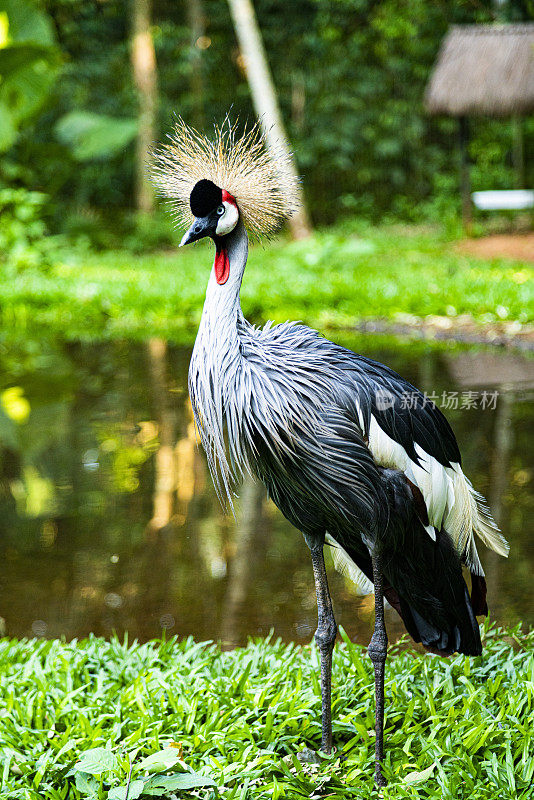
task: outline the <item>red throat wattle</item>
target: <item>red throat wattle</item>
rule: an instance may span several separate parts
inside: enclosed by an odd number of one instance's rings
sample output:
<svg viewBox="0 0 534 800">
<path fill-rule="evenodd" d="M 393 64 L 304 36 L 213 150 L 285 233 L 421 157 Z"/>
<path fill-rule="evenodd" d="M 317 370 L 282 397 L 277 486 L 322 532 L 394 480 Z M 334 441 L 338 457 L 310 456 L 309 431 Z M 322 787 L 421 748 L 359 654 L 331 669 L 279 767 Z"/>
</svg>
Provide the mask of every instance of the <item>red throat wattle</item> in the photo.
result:
<svg viewBox="0 0 534 800">
<path fill-rule="evenodd" d="M 214 264 L 215 275 L 218 285 L 224 285 L 227 281 L 229 276 L 230 266 L 228 254 L 225 246 L 217 247 Z"/>
<path fill-rule="evenodd" d="M 219 285 L 224 285 L 228 280 L 230 268 L 228 253 L 224 245 L 217 244 L 214 266 L 216 279 Z M 236 199 L 226 190 L 222 190 L 222 198 L 223 202 L 230 203 L 237 207 Z"/>
</svg>

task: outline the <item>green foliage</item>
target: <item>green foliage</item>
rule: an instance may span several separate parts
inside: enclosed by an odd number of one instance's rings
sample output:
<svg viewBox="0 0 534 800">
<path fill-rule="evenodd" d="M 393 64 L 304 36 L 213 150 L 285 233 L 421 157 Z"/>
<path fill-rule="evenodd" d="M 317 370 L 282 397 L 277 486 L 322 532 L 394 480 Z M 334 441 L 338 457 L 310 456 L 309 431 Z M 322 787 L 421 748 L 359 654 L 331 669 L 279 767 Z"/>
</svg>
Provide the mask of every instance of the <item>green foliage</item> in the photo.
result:
<svg viewBox="0 0 534 800">
<path fill-rule="evenodd" d="M 532 265 L 507 259 L 484 260 L 457 252 L 454 244 L 433 231 L 421 232 L 393 227 L 373 228 L 362 226 L 357 231 L 348 225 L 328 233 L 318 233 L 306 241 L 287 243 L 282 240 L 271 243 L 268 249 L 253 247 L 242 288 L 243 311 L 254 321 L 300 319 L 324 331 L 330 327 L 350 327 L 362 319 L 379 317 L 394 320 L 409 314 L 417 318 L 433 315 L 455 317 L 465 313 L 481 324 L 504 320 L 526 323 L 534 321 L 534 286 Z M 140 255 L 122 249 L 97 253 L 82 246 L 60 249 L 46 272 L 37 268 L 24 270 L 11 281 L 0 284 L 0 321 L 4 326 L 21 332 L 28 328 L 43 326 L 72 338 L 113 338 L 118 336 L 143 339 L 152 334 L 176 340 L 192 339 L 198 326 L 212 258 L 211 246 L 203 244 L 194 248 Z"/>
<path fill-rule="evenodd" d="M 0 188 L 0 214 L 2 221 L 0 228 L 0 262 L 4 267 L 4 278 L 22 269 L 33 268 L 46 271 L 54 261 L 61 240 L 60 236 L 50 237 L 46 236 L 46 226 L 42 218 L 44 205 L 47 199 L 46 195 L 38 192 L 31 192 L 24 189 Z"/>
<path fill-rule="evenodd" d="M 51 19 L 30 0 L 2 0 L 0 6 L 1 12 L 6 14 L 8 22 L 8 35 L 10 42 L 34 42 L 46 46 L 52 46 L 56 43 Z"/>
<path fill-rule="evenodd" d="M 317 649 L 261 640 L 225 653 L 216 645 L 174 640 L 130 645 L 94 638 L 79 642 L 4 640 L 0 645 L 0 692 L 6 712 L 0 734 L 2 796 L 32 800 L 85 799 L 124 800 L 129 783 L 129 799 L 180 792 L 180 797 L 198 797 L 194 787 L 201 787 L 204 800 L 291 797 L 373 798 L 374 688 L 371 663 L 365 651 L 341 632 L 344 642 L 334 650 L 333 681 L 334 756 L 323 758 L 319 767 L 301 766 L 296 754 L 305 747 L 317 749 L 320 743 L 320 701 Z M 388 798 L 431 798 L 435 800 L 524 800 L 531 796 L 534 707 L 534 634 L 485 628 L 483 657 L 437 659 L 392 647 L 386 667 L 386 772 Z"/>
<path fill-rule="evenodd" d="M 20 128 L 39 112 L 47 99 L 57 74 L 58 55 L 52 26 L 47 16 L 30 2 L 23 0 L 1 0 L 0 5 L 0 152 L 5 152 L 16 142 Z"/>
<path fill-rule="evenodd" d="M 125 249 L 133 254 L 141 254 L 160 249 L 176 246 L 176 234 L 171 217 L 162 211 L 149 215 L 133 212 L 104 216 L 103 211 L 93 208 L 81 208 L 66 215 L 63 230 L 70 240 L 96 250 Z"/>
<path fill-rule="evenodd" d="M 355 213 L 374 220 L 388 215 L 412 222 L 424 219 L 454 224 L 459 212 L 457 126 L 454 119 L 429 117 L 423 106 L 424 90 L 442 39 L 451 23 L 491 23 L 497 16 L 507 22 L 529 19 L 529 2 L 518 0 L 496 11 L 494 3 L 439 0 L 388 0 L 378 3 L 367 0 L 296 0 L 288 6 L 268 0 L 255 0 L 255 6 L 288 131 L 298 160 L 313 219 L 317 223 L 330 222 Z M 14 155 L 31 173 L 31 185 L 45 187 L 52 197 L 56 225 L 61 228 L 73 209 L 93 207 L 101 213 L 102 224 L 113 230 L 118 211 L 132 206 L 135 152 L 131 144 L 138 107 L 132 76 L 129 47 L 130 25 L 127 3 L 89 3 L 84 0 L 46 0 L 45 7 L 54 21 L 63 58 L 61 80 L 56 82 L 45 112 L 22 132 Z M 200 50 L 191 40 L 187 1 L 154 0 L 153 7 L 153 34 L 158 66 L 160 139 L 169 131 L 175 112 L 206 131 L 228 112 L 245 119 L 254 114 L 226 0 L 202 0 L 204 49 Z M 510 120 L 472 119 L 473 189 L 513 188 L 516 178 L 512 165 L 513 135 Z M 533 150 L 534 119 L 525 120 L 525 153 Z M 30 0 L 10 0 L 9 7 L 15 8 Z M 11 133 L 0 131 L 7 143 Z M 4 127 L 10 118 L 0 115 Z M 531 164 L 527 182 L 533 179 Z"/>
<path fill-rule="evenodd" d="M 94 159 L 104 159 L 113 156 L 121 151 L 134 140 L 137 133 L 137 121 L 133 119 L 121 119 L 85 111 L 73 111 L 61 118 L 56 125 L 55 130 L 58 139 L 70 148 L 75 159 L 79 161 L 88 161 Z"/>
</svg>

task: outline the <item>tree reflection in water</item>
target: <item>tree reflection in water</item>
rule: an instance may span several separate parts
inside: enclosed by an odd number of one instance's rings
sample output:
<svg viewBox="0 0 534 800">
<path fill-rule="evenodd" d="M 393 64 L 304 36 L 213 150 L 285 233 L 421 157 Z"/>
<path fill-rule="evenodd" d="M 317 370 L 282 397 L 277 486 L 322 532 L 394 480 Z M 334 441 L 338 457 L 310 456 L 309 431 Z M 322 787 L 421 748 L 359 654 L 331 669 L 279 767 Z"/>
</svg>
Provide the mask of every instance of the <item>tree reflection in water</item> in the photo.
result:
<svg viewBox="0 0 534 800">
<path fill-rule="evenodd" d="M 263 488 L 246 479 L 236 503 L 236 520 L 224 513 L 216 499 L 194 429 L 187 392 L 188 348 L 174 348 L 155 338 L 143 345 L 125 344 L 86 345 L 29 339 L 11 342 L 0 351 L 0 550 L 5 565 L 0 580 L 0 611 L 8 635 L 79 636 L 128 632 L 142 640 L 162 634 L 194 635 L 197 639 L 220 639 L 227 647 L 245 642 L 248 635 L 267 634 L 270 629 L 286 639 L 309 642 L 316 626 L 314 592 L 308 552 L 303 540 L 267 500 Z M 532 362 L 520 356 L 481 351 L 446 352 L 386 346 L 368 337 L 353 346 L 391 365 L 429 393 L 498 387 L 500 395 L 495 409 L 453 409 L 447 412 L 463 450 L 466 472 L 488 497 L 513 548 L 508 563 L 482 551 L 490 585 L 493 617 L 502 622 L 533 622 L 534 610 L 531 576 L 534 562 L 530 533 L 533 519 L 532 424 Z M 372 624 L 372 607 L 342 576 L 330 571 L 336 616 L 352 637 L 366 643 Z M 387 619 L 391 640 L 402 633 L 402 627 L 392 612 Z"/>
</svg>

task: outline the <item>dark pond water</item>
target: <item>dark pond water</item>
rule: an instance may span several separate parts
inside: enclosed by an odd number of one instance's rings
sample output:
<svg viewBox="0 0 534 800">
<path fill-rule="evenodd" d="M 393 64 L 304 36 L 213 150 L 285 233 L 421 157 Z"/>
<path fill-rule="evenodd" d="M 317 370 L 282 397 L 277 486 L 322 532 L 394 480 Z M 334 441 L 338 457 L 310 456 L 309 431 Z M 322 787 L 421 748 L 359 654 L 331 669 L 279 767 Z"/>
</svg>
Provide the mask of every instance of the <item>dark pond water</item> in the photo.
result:
<svg viewBox="0 0 534 800">
<path fill-rule="evenodd" d="M 44 341 L 9 342 L 5 337 L 0 348 L 0 553 L 3 565 L 0 577 L 0 612 L 4 632 L 16 636 L 81 637 L 91 632 L 104 635 L 127 632 L 141 640 L 160 635 L 163 627 L 170 633 L 241 644 L 250 635 L 267 634 L 271 628 L 284 639 L 308 642 L 316 626 L 315 598 L 308 551 L 301 537 L 265 498 L 261 488 L 245 484 L 237 508 L 237 522 L 223 514 L 214 494 L 202 453 L 197 450 L 186 389 L 189 348 L 167 348 L 163 343 L 87 345 Z M 420 345 L 415 349 L 362 338 L 352 343 L 367 354 L 389 364 L 443 402 L 443 391 L 463 453 L 465 470 L 479 490 L 486 494 L 512 546 L 508 562 L 480 547 L 488 579 L 492 616 L 500 622 L 534 622 L 534 547 L 531 535 L 534 521 L 533 418 L 534 361 L 523 356 L 487 351 L 432 350 Z M 336 617 L 353 638 L 366 643 L 371 631 L 372 599 L 359 597 L 350 583 L 330 569 Z M 401 627 L 392 610 L 387 610 L 390 640 L 401 634 Z"/>
</svg>

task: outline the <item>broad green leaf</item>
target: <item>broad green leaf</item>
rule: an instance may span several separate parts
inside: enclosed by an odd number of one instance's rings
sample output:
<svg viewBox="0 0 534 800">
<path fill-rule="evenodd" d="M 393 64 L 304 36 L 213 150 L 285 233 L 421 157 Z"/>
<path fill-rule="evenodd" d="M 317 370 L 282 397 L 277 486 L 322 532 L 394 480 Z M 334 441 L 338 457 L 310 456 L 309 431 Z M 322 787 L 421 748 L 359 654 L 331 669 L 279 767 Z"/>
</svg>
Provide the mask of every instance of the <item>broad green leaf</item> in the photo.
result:
<svg viewBox="0 0 534 800">
<path fill-rule="evenodd" d="M 160 772 L 169 769 L 175 765 L 180 759 L 179 753 L 176 748 L 167 748 L 150 755 L 145 758 L 137 765 L 139 769 L 151 772 Z"/>
<path fill-rule="evenodd" d="M 5 152 L 15 143 L 17 136 L 17 132 L 10 109 L 8 108 L 6 104 L 0 101 L 0 152 Z"/>
<path fill-rule="evenodd" d="M 49 46 L 55 44 L 55 37 L 53 25 L 48 15 L 38 9 L 34 3 L 23 0 L 2 0 L 1 9 L 7 16 L 9 39 L 13 41 L 35 42 L 40 44 Z"/>
<path fill-rule="evenodd" d="M 193 772 L 167 776 L 157 776 L 148 780 L 144 787 L 143 793 L 155 797 L 161 796 L 170 791 L 185 790 L 199 787 L 216 786 L 216 782 L 211 778 L 197 773 Z"/>
<path fill-rule="evenodd" d="M 98 781 L 93 776 L 83 772 L 76 772 L 75 783 L 76 787 L 82 794 L 94 795 L 98 790 Z"/>
<path fill-rule="evenodd" d="M 108 794 L 108 800 L 132 800 L 136 800 L 143 794 L 143 790 L 146 782 L 142 780 L 133 780 L 128 787 L 128 785 L 112 788 Z"/>
<path fill-rule="evenodd" d="M 82 753 L 78 762 L 74 766 L 74 770 L 87 773 L 91 775 L 99 775 L 107 771 L 115 769 L 117 765 L 116 759 L 113 753 L 105 747 L 98 747 L 86 751 Z"/>
<path fill-rule="evenodd" d="M 43 61 L 51 62 L 56 60 L 56 54 L 53 48 L 31 43 L 23 43 L 19 44 L 13 44 L 0 49 L 0 74 L 4 80 L 16 71 L 22 68 L 26 68 L 36 61 Z"/>
<path fill-rule="evenodd" d="M 8 105 L 15 124 L 19 126 L 27 119 L 39 111 L 49 96 L 51 88 L 58 74 L 54 68 L 42 68 L 43 64 L 30 64 L 29 66 L 19 69 L 0 85 L 0 100 L 4 100 Z"/>
<path fill-rule="evenodd" d="M 216 786 L 216 782 L 213 778 L 197 773 L 183 773 L 185 774 L 174 775 L 164 779 L 164 786 L 168 791 L 183 789 L 188 789 L 197 787 Z"/>
<path fill-rule="evenodd" d="M 9 20 L 6 12 L 1 10 L 0 15 L 0 48 L 4 48 L 8 43 L 9 25 Z"/>
<path fill-rule="evenodd" d="M 78 161 L 112 157 L 130 144 L 137 134 L 137 120 L 118 118 L 85 111 L 73 111 L 63 116 L 56 124 L 55 131 L 60 142 L 70 148 L 73 155 Z"/>
<path fill-rule="evenodd" d="M 405 778 L 405 782 L 410 784 L 414 783 L 418 783 L 426 781 L 432 774 L 437 764 L 434 763 L 424 770 L 420 771 L 415 771 L 408 774 Z"/>
</svg>

